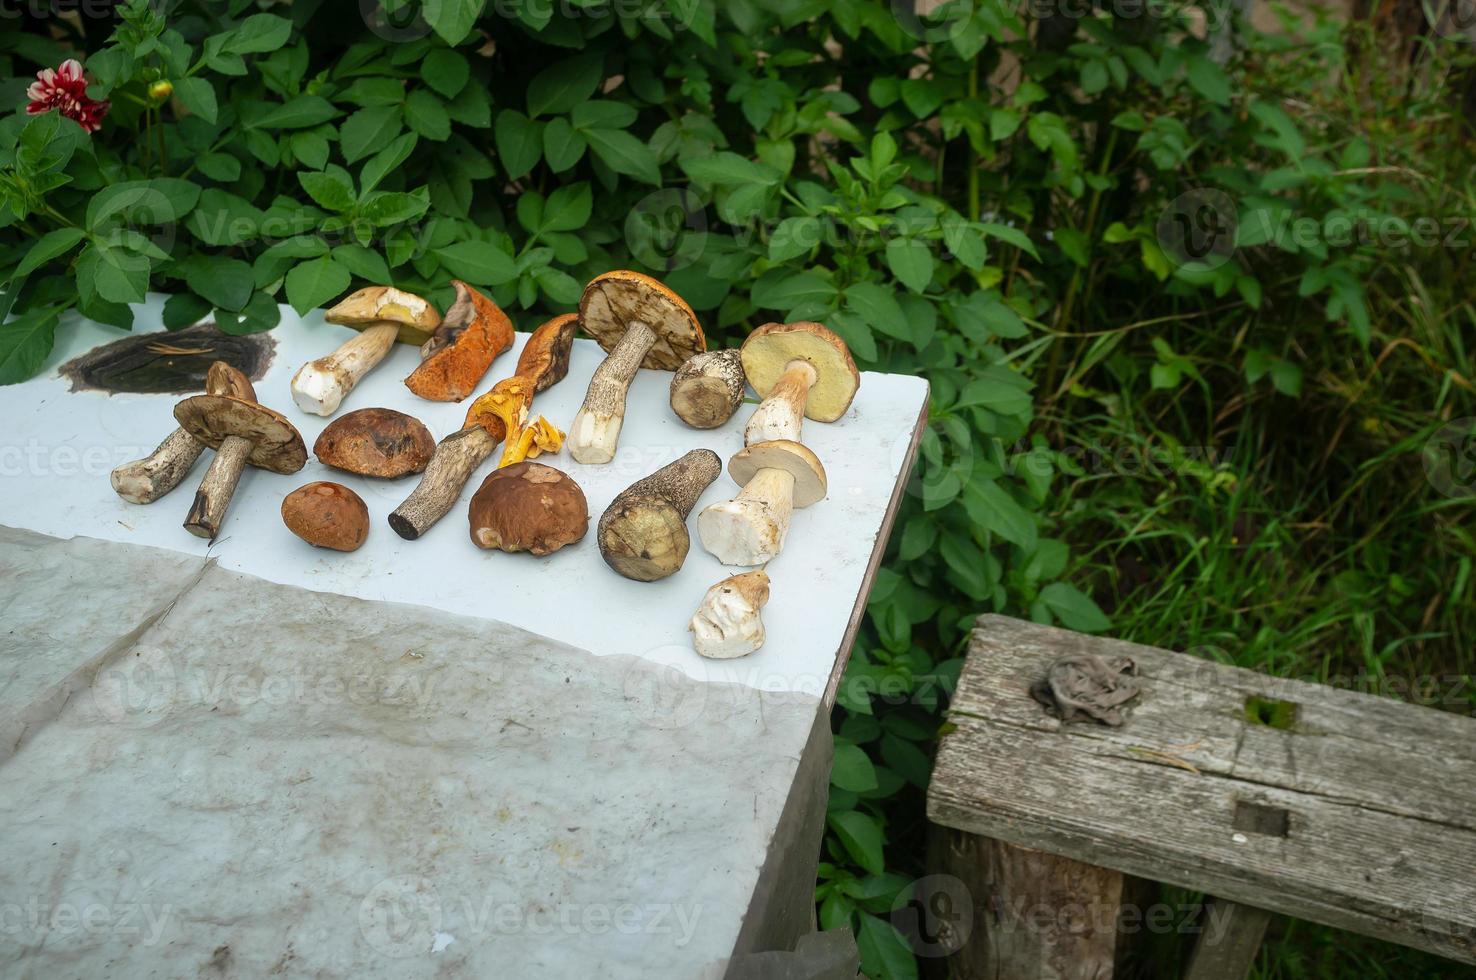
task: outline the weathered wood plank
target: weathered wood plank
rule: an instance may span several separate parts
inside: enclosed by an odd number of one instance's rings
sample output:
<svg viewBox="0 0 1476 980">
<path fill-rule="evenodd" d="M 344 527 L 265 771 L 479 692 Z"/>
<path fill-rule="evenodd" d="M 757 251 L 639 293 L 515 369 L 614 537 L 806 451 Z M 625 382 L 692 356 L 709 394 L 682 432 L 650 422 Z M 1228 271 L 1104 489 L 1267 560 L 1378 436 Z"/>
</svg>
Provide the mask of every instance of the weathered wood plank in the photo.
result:
<svg viewBox="0 0 1476 980">
<path fill-rule="evenodd" d="M 929 792 L 929 817 L 937 823 L 1261 907 L 1476 962 L 1476 721 L 1370 696 L 1265 676 L 1160 650 L 987 615 L 979 621 L 950 715 L 957 728 L 941 743 Z M 1142 672 L 1143 690 L 1122 728 L 1060 723 L 1045 714 L 1026 689 L 1058 655 L 1085 650 L 1134 658 Z M 1247 696 L 1281 699 L 1297 705 L 1295 721 L 1285 730 L 1247 721 Z"/>
<path fill-rule="evenodd" d="M 1183 980 L 1245 980 L 1253 966 L 1272 914 L 1266 910 L 1217 899 L 1207 906 L 1204 914 L 1218 919 L 1218 929 L 1205 931 L 1196 943 Z"/>
</svg>

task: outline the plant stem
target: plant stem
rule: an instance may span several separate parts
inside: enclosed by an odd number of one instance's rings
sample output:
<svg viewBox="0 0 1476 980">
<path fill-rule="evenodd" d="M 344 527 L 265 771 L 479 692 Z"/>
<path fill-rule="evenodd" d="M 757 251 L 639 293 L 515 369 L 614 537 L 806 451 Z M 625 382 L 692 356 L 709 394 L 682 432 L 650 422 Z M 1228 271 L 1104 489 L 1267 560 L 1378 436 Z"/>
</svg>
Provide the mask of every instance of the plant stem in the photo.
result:
<svg viewBox="0 0 1476 980">
<path fill-rule="evenodd" d="M 981 215 L 978 153 L 970 139 L 969 148 L 967 182 L 968 204 L 968 216 L 971 221 L 978 221 Z M 968 95 L 971 100 L 977 99 L 979 90 L 979 79 L 978 54 L 971 61 L 968 78 Z"/>
</svg>

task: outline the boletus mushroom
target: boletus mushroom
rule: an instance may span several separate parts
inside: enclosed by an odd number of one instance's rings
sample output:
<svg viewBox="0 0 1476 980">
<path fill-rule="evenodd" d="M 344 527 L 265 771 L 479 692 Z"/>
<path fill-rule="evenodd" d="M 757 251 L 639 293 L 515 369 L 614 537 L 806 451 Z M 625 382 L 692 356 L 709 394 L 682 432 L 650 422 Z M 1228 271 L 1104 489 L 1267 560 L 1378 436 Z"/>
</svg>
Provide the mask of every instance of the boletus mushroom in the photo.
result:
<svg viewBox="0 0 1476 980">
<path fill-rule="evenodd" d="M 281 512 L 284 523 L 295 535 L 313 546 L 345 552 L 355 551 L 362 545 L 369 532 L 369 515 L 365 502 L 352 490 L 334 482 L 318 481 L 304 485 L 283 498 Z"/>
<path fill-rule="evenodd" d="M 198 488 L 183 526 L 193 534 L 213 540 L 217 534 L 242 473 L 248 464 L 282 474 L 290 474 L 301 470 L 307 461 L 306 448 L 299 433 L 284 416 L 255 402 L 226 395 L 204 394 L 186 399 L 175 406 L 174 415 L 181 426 L 205 445 L 217 451 Z"/>
<path fill-rule="evenodd" d="M 471 539 L 479 548 L 511 552 L 528 552 L 536 556 L 543 556 L 582 539 L 588 528 L 587 502 L 583 491 L 573 479 L 556 468 L 537 462 L 523 461 L 495 470 L 484 481 L 471 500 L 469 515 Z"/>
<path fill-rule="evenodd" d="M 427 400 L 459 402 L 472 393 L 497 356 L 512 346 L 515 332 L 511 321 L 497 304 L 465 282 L 452 280 L 457 296 L 436 331 L 421 347 L 422 362 L 405 380 L 406 386 L 416 395 Z"/>
<path fill-rule="evenodd" d="M 674 291 L 653 278 L 631 271 L 617 270 L 596 277 L 586 287 L 580 299 L 579 319 L 582 329 L 610 353 L 593 374 L 584 402 L 569 431 L 569 452 L 576 461 L 586 464 L 602 464 L 613 460 L 623 420 L 628 390 L 638 368 L 675 371 L 693 354 L 705 350 L 705 338 L 694 312 Z"/>
<path fill-rule="evenodd" d="M 499 442 L 509 441 L 503 457 L 504 465 L 535 455 L 552 445 L 555 452 L 562 434 L 541 418 L 530 427 L 526 423 L 533 397 L 567 375 L 577 316 L 567 313 L 547 321 L 531 335 L 520 356 L 515 375 L 500 382 L 470 405 L 462 428 L 438 443 L 416 489 L 388 518 L 391 527 L 402 537 L 413 541 L 428 530 L 450 510 L 473 472 L 494 451 Z M 519 430 L 515 437 L 509 437 L 509 423 Z"/>
<path fill-rule="evenodd" d="M 372 286 L 357 291 L 324 313 L 327 322 L 351 327 L 361 332 L 328 355 L 312 361 L 302 367 L 292 379 L 291 388 L 294 401 L 303 411 L 325 417 L 333 414 L 347 395 L 367 373 L 382 361 L 396 341 L 417 345 L 423 344 L 442 321 L 433 304 L 418 296 L 389 286 Z"/>
<path fill-rule="evenodd" d="M 435 440 L 423 423 L 408 414 L 385 408 L 364 408 L 347 413 L 325 427 L 315 442 L 312 453 L 325 465 L 348 472 L 371 477 L 395 478 L 424 471 L 435 448 Z"/>
<path fill-rule="evenodd" d="M 655 581 L 675 573 L 684 563 L 691 542 L 685 520 L 702 493 L 721 473 L 721 460 L 712 450 L 696 449 L 630 486 L 616 497 L 602 515 L 597 528 L 598 545 L 602 556 L 609 566 L 624 577 L 639 581 Z"/>
<path fill-rule="evenodd" d="M 803 417 L 827 423 L 839 419 L 848 409 L 860 384 L 859 373 L 845 343 L 836 334 L 818 323 L 804 321 L 787 324 L 770 323 L 754 329 L 740 349 L 746 379 L 763 400 L 745 427 L 746 446 L 771 440 L 799 440 Z"/>
<path fill-rule="evenodd" d="M 770 593 L 768 576 L 762 569 L 735 575 L 721 581 L 709 589 L 689 624 L 696 653 L 711 659 L 731 659 L 744 656 L 759 649 L 765 641 L 765 631 L 761 616 L 762 607 L 767 603 Z"/>
<path fill-rule="evenodd" d="M 675 372 L 670 389 L 670 403 L 675 414 L 690 426 L 701 429 L 711 429 L 722 425 L 733 415 L 742 399 L 746 386 L 740 351 L 736 349 L 696 353 Z"/>
<path fill-rule="evenodd" d="M 698 515 L 698 533 L 705 549 L 724 564 L 740 566 L 762 565 L 778 555 L 782 549 L 794 507 L 804 508 L 824 498 L 827 491 L 826 474 L 817 456 L 801 443 L 789 440 L 771 440 L 744 447 L 729 460 L 729 474 L 744 488 L 736 498 L 707 507 Z"/>
<path fill-rule="evenodd" d="M 120 465 L 111 472 L 110 479 L 115 492 L 126 501 L 137 504 L 152 503 L 177 487 L 192 468 L 206 447 L 183 427 L 178 427 L 148 457 Z M 225 361 L 216 360 L 207 370 L 206 393 L 232 396 L 249 401 L 256 401 L 253 385 L 245 374 Z"/>
</svg>

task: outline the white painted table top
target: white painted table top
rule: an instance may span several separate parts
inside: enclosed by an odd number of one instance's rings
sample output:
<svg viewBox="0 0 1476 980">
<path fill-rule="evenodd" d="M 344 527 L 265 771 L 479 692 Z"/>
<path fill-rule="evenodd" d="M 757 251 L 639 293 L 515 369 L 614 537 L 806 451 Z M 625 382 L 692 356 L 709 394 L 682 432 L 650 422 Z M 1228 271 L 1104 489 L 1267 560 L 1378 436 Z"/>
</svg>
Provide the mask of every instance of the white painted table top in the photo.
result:
<svg viewBox="0 0 1476 980">
<path fill-rule="evenodd" d="M 829 498 L 795 514 L 784 552 L 769 565 L 771 599 L 763 614 L 769 639 L 759 652 L 735 661 L 706 661 L 693 652 L 685 626 L 710 585 L 741 569 L 723 566 L 702 549 L 691 517 L 692 549 L 681 571 L 660 583 L 631 582 L 610 571 L 599 555 L 593 530 L 599 515 L 622 488 L 696 447 L 712 448 L 725 461 L 743 445 L 742 429 L 754 405 L 745 403 L 724 427 L 707 431 L 688 428 L 668 408 L 669 373 L 641 370 L 631 388 L 617 458 L 605 466 L 583 466 L 563 452 L 542 460 L 570 473 L 588 496 L 592 528 L 582 541 L 545 558 L 480 551 L 469 540 L 465 504 L 492 468 L 491 460 L 472 475 L 457 506 L 419 541 L 404 541 L 389 528 L 385 517 L 413 490 L 417 479 L 378 481 L 330 469 L 312 458 L 300 473 L 285 477 L 248 468 L 214 545 L 190 535 L 180 526 L 210 453 L 175 492 L 148 506 L 127 504 L 113 493 L 107 475 L 115 465 L 145 455 L 176 426 L 171 412 L 180 395 L 77 393 L 56 371 L 63 362 L 125 334 L 87 321 L 62 324 L 56 348 L 38 378 L 1 389 L 0 523 L 64 538 L 81 535 L 215 557 L 220 567 L 311 590 L 418 605 L 509 624 L 600 655 L 626 654 L 678 668 L 696 679 L 823 696 L 863 587 L 894 492 L 911 460 L 910 448 L 928 390 L 922 378 L 866 372 L 851 410 L 833 425 L 806 421 L 803 438 L 826 465 Z M 371 531 L 365 546 L 350 555 L 314 549 L 288 532 L 280 518 L 281 498 L 300 485 L 324 478 L 358 491 L 370 509 Z M 300 365 L 337 347 L 352 331 L 323 322 L 320 311 L 301 318 L 284 306 L 272 364 L 255 386 L 260 401 L 294 421 L 309 448 L 329 420 L 298 411 L 290 398 L 289 381 Z M 435 403 L 416 398 L 401 382 L 419 361 L 414 347 L 399 345 L 346 399 L 338 414 L 373 405 L 401 410 L 422 420 L 438 440 L 460 427 L 468 403 Z M 593 341 L 578 339 L 567 378 L 535 399 L 533 410 L 567 431 L 603 353 Z M 517 343 L 495 361 L 476 394 L 511 373 L 534 319 L 519 315 Z M 135 333 L 156 330 L 163 299 L 155 297 L 136 309 Z M 696 510 L 738 493 L 726 471 L 702 496 Z"/>
</svg>

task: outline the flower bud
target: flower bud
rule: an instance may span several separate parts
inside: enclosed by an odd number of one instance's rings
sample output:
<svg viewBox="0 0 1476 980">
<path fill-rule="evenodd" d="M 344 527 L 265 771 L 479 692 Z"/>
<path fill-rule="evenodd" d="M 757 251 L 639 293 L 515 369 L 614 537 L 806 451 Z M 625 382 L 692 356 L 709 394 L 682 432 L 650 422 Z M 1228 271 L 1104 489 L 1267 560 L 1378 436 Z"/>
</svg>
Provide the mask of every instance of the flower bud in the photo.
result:
<svg viewBox="0 0 1476 980">
<path fill-rule="evenodd" d="M 168 99 L 173 93 L 173 86 L 171 81 L 167 79 L 161 79 L 151 83 L 148 88 L 148 94 L 150 98 L 156 102 L 162 102 Z"/>
</svg>

